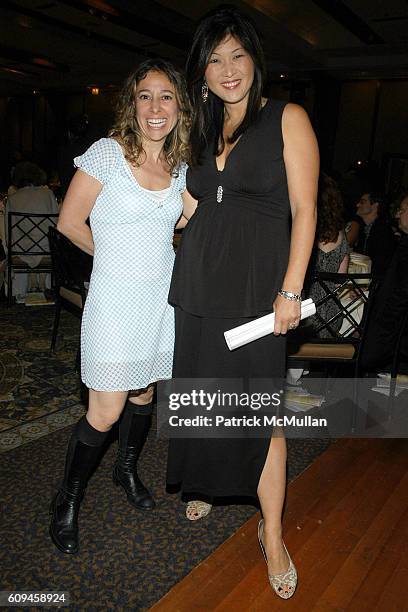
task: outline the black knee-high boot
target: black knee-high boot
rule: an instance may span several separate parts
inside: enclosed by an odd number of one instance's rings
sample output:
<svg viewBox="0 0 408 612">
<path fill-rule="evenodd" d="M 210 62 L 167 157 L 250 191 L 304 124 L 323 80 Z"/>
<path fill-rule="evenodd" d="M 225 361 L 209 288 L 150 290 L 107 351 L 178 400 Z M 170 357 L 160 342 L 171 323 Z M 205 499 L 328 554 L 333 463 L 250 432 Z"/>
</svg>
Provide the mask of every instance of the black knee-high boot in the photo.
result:
<svg viewBox="0 0 408 612">
<path fill-rule="evenodd" d="M 57 548 L 65 553 L 72 554 L 78 552 L 78 515 L 80 506 L 88 480 L 102 453 L 104 443 L 109 432 L 100 432 L 92 427 L 84 415 L 75 427 L 68 445 L 66 458 L 64 479 L 62 485 L 51 503 L 50 512 L 52 516 L 50 527 L 50 535 Z"/>
<path fill-rule="evenodd" d="M 137 472 L 137 462 L 147 437 L 151 425 L 152 403 L 143 406 L 134 404 L 127 400 L 125 407 L 119 426 L 119 441 L 118 454 L 113 471 L 113 480 L 117 485 L 121 485 L 125 491 L 130 504 L 140 510 L 150 510 L 155 507 L 155 503 L 150 493 L 141 481 Z"/>
</svg>

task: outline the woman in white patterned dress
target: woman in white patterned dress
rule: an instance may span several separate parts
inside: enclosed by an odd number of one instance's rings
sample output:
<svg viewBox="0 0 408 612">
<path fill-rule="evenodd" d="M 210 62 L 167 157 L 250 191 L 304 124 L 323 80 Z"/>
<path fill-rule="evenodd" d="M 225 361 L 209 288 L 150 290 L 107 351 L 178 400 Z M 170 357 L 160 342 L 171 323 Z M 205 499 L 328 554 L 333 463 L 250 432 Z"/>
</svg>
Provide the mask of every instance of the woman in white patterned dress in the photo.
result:
<svg viewBox="0 0 408 612">
<path fill-rule="evenodd" d="M 172 243 L 174 227 L 183 225 L 182 208 L 188 150 L 190 111 L 183 77 L 165 60 L 146 60 L 127 80 L 119 98 L 116 121 L 108 137 L 100 139 L 74 161 L 78 170 L 73 178 L 62 207 L 58 229 L 80 248 L 94 256 L 93 270 L 83 316 L 81 337 L 82 379 L 89 389 L 88 413 L 75 426 L 67 451 L 64 480 L 51 505 L 52 518 L 50 532 L 53 542 L 64 553 L 75 553 L 78 549 L 78 516 L 80 504 L 89 477 L 98 460 L 110 429 L 119 418 L 119 449 L 113 472 L 113 482 L 123 487 L 131 504 L 142 511 L 154 508 L 154 500 L 137 475 L 137 462 L 151 424 L 153 382 L 171 377 L 174 336 L 174 312 L 167 299 L 174 258 Z"/>
</svg>

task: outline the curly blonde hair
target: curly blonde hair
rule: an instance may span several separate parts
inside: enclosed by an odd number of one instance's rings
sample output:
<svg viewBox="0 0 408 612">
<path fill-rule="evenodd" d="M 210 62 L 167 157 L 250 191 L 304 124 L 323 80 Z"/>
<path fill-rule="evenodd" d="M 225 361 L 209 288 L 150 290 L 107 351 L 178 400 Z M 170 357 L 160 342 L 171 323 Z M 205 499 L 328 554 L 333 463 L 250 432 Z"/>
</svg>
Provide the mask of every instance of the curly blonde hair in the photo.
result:
<svg viewBox="0 0 408 612">
<path fill-rule="evenodd" d="M 166 138 L 163 149 L 165 160 L 169 167 L 171 175 L 176 175 L 181 163 L 189 161 L 190 157 L 190 139 L 191 109 L 184 77 L 170 62 L 159 58 L 145 60 L 136 70 L 128 76 L 118 97 L 115 122 L 108 135 L 116 139 L 122 146 L 124 150 L 125 157 L 131 165 L 138 166 L 142 165 L 145 159 L 145 153 L 143 146 L 142 133 L 136 117 L 135 106 L 135 93 L 137 85 L 151 71 L 163 73 L 175 87 L 176 98 L 179 109 L 179 118 L 176 126 Z"/>
</svg>

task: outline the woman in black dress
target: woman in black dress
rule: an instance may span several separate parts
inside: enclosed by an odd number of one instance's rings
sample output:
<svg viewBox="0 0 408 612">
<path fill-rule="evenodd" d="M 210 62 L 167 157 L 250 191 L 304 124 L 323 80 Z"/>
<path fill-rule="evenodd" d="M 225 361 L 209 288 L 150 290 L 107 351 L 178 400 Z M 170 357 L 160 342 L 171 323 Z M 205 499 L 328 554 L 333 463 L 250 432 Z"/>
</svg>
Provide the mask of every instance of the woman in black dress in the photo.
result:
<svg viewBox="0 0 408 612">
<path fill-rule="evenodd" d="M 187 76 L 195 115 L 192 133 L 193 160 L 187 176 L 188 202 L 183 214 L 189 219 L 177 254 L 169 301 L 176 306 L 176 341 L 173 374 L 175 378 L 283 378 L 285 370 L 285 333 L 298 325 L 300 317 L 300 295 L 314 239 L 316 218 L 315 209 L 318 174 L 318 148 L 307 115 L 301 107 L 261 97 L 266 64 L 258 36 L 251 22 L 234 8 L 223 8 L 205 16 L 198 26 L 187 62 Z M 167 483 L 181 485 L 181 490 L 195 500 L 217 496 L 258 496 L 264 518 L 259 527 L 259 538 L 267 562 L 270 582 L 276 593 L 285 599 L 293 595 L 296 585 L 296 571 L 283 544 L 281 518 L 286 486 L 286 444 L 283 436 L 274 436 L 270 439 L 212 439 L 170 440 Z M 222 332 L 273 310 L 275 314 L 274 333 L 230 353 Z M 187 517 L 193 520 L 207 514 L 211 506 L 194 501 L 189 503 Z"/>
</svg>

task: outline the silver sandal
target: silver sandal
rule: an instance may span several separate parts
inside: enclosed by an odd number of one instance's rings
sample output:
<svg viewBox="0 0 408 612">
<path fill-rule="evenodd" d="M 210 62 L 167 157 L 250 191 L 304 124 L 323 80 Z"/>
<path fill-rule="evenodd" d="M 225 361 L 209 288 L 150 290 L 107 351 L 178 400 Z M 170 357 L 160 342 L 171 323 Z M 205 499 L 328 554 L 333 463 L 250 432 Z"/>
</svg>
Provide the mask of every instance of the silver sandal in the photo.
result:
<svg viewBox="0 0 408 612">
<path fill-rule="evenodd" d="M 289 599 L 295 592 L 297 584 L 297 572 L 295 567 L 287 550 L 285 543 L 282 541 L 285 550 L 289 560 L 289 567 L 285 572 L 278 574 L 268 574 L 270 584 L 276 594 L 283 599 Z M 258 539 L 266 564 L 267 562 L 267 557 L 265 549 L 261 539 L 263 528 L 264 520 L 260 519 L 258 526 Z"/>
<path fill-rule="evenodd" d="M 199 500 L 194 500 L 187 503 L 186 511 L 186 515 L 187 519 L 191 521 L 195 521 L 205 517 L 211 512 L 212 505 L 206 502 Z"/>
</svg>

